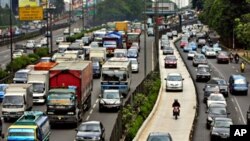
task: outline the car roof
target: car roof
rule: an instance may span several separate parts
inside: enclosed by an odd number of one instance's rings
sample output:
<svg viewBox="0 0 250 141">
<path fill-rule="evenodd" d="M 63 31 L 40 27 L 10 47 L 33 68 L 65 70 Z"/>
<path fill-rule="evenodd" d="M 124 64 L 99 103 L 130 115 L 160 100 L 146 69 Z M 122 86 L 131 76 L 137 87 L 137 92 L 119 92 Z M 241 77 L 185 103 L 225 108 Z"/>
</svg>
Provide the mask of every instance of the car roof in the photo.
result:
<svg viewBox="0 0 250 141">
<path fill-rule="evenodd" d="M 209 65 L 201 64 L 199 64 L 198 67 L 209 67 Z"/>
<path fill-rule="evenodd" d="M 179 73 L 168 73 L 168 76 L 183 76 Z"/>
<path fill-rule="evenodd" d="M 226 108 L 227 106 L 225 104 L 221 103 L 211 103 L 208 108 L 219 107 Z"/>
<path fill-rule="evenodd" d="M 234 121 L 230 118 L 224 117 L 216 117 L 214 118 L 215 122 L 217 120 L 229 121 L 233 122 Z"/>
<path fill-rule="evenodd" d="M 102 122 L 98 121 L 84 121 L 86 122 L 82 122 L 81 125 L 84 124 L 98 124 Z"/>
<path fill-rule="evenodd" d="M 150 131 L 149 136 L 160 136 L 158 135 L 170 136 L 170 133 L 166 132 L 151 132 Z"/>
<path fill-rule="evenodd" d="M 117 89 L 108 89 L 104 90 L 104 92 L 119 92 L 119 90 Z"/>
<path fill-rule="evenodd" d="M 235 74 L 237 75 L 232 75 L 233 79 L 247 79 L 245 77 L 239 74 Z"/>
</svg>

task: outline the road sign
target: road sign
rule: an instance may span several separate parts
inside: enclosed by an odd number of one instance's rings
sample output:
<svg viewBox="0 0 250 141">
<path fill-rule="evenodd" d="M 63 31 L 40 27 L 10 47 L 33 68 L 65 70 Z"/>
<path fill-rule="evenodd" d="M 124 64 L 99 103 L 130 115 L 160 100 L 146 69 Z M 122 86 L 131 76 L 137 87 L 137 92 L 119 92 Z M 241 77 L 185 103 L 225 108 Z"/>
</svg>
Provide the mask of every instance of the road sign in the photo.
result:
<svg viewBox="0 0 250 141">
<path fill-rule="evenodd" d="M 19 7 L 19 20 L 24 21 L 40 20 L 43 20 L 43 9 L 40 5 L 40 7 Z"/>
</svg>

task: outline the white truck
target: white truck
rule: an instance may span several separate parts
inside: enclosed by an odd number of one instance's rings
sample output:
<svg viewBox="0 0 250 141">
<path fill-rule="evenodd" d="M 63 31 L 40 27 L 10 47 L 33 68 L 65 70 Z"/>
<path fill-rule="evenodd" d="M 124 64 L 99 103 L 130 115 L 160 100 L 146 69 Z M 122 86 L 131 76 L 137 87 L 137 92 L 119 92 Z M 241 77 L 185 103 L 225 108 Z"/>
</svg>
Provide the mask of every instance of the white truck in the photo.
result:
<svg viewBox="0 0 250 141">
<path fill-rule="evenodd" d="M 32 86 L 31 84 L 9 84 L 7 88 L 6 87 L 6 91 L 2 104 L 2 114 L 4 121 L 8 121 L 8 120 L 13 118 L 16 119 L 22 116 L 24 112 L 24 111 L 31 110 L 33 105 Z"/>
<path fill-rule="evenodd" d="M 72 44 L 69 42 L 61 42 L 60 44 L 59 42 L 58 48 L 58 52 L 61 53 L 62 53 L 67 50 L 67 48 Z"/>
<path fill-rule="evenodd" d="M 47 94 L 49 90 L 49 72 L 47 71 L 33 70 L 28 73 L 28 84 L 32 84 L 33 88 L 33 103 L 45 103 L 46 101 Z"/>
<path fill-rule="evenodd" d="M 106 57 L 107 53 L 106 52 L 106 48 L 98 47 L 100 48 L 90 48 L 89 59 L 92 61 L 98 61 L 102 64 L 106 61 Z"/>
</svg>

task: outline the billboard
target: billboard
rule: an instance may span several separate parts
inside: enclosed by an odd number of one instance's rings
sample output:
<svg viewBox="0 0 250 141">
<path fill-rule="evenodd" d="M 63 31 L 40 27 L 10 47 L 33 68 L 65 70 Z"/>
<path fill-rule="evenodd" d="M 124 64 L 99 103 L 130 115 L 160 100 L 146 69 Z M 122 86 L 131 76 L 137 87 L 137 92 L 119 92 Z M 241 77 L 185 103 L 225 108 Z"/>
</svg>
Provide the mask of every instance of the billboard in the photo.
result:
<svg viewBox="0 0 250 141">
<path fill-rule="evenodd" d="M 19 20 L 24 21 L 29 21 L 38 20 L 42 20 L 43 18 L 43 9 L 40 5 L 40 7 L 19 7 Z"/>
<path fill-rule="evenodd" d="M 18 5 L 20 7 L 33 7 L 40 6 L 40 0 L 19 0 Z"/>
</svg>

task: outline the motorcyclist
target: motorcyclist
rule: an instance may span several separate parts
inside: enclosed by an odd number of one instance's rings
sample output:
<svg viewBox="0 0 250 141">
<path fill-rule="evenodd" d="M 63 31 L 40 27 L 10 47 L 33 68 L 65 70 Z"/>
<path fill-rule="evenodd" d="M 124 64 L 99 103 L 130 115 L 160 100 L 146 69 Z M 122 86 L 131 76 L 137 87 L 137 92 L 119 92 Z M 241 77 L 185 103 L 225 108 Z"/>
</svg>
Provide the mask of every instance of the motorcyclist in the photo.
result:
<svg viewBox="0 0 250 141">
<path fill-rule="evenodd" d="M 237 64 L 239 60 L 239 56 L 237 52 L 236 52 L 234 56 L 234 59 Z"/>
<path fill-rule="evenodd" d="M 244 72 L 245 68 L 245 62 L 243 60 L 240 65 L 241 72 Z"/>
<path fill-rule="evenodd" d="M 178 107 L 179 111 L 180 114 L 180 108 L 179 110 L 180 106 L 180 102 L 179 104 L 178 99 L 175 99 L 172 105 L 173 109 L 174 107 Z M 173 110 L 173 114 L 174 116 L 174 112 Z"/>
</svg>

